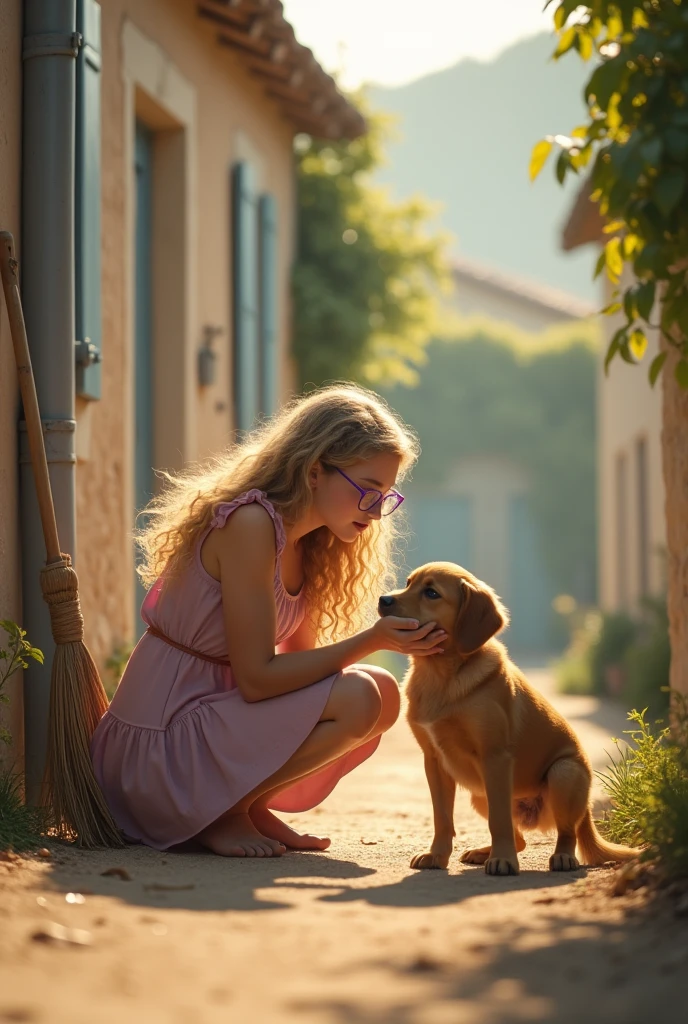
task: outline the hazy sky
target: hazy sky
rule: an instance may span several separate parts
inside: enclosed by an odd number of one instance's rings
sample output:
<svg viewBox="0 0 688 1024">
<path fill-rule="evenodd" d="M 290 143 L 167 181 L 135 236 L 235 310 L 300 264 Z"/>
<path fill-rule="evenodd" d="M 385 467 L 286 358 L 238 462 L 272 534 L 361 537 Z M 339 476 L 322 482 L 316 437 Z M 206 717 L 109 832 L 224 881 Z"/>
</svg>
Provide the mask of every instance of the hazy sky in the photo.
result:
<svg viewBox="0 0 688 1024">
<path fill-rule="evenodd" d="M 326 70 L 342 72 L 342 84 L 353 88 L 364 82 L 397 86 L 450 65 L 467 56 L 488 60 L 516 40 L 552 27 L 552 9 L 543 14 L 544 0 L 345 0 L 344 4 L 332 0 L 284 0 L 284 15 L 292 24 L 300 42 L 309 47 Z"/>
</svg>

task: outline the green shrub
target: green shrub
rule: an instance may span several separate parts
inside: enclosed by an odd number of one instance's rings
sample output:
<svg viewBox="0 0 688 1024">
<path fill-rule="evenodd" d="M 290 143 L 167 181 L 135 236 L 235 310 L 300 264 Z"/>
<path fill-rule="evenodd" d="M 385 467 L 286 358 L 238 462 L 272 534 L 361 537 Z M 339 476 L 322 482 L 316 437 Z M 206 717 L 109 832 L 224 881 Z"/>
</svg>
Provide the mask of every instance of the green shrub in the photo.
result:
<svg viewBox="0 0 688 1024">
<path fill-rule="evenodd" d="M 654 732 L 646 720 L 646 711 L 630 711 L 629 718 L 636 726 L 629 730 L 630 743 L 606 773 L 598 773 L 613 806 L 601 824 L 602 829 L 611 841 L 645 846 L 644 859 L 657 859 L 669 877 L 688 877 L 688 709 L 684 698 L 675 694 L 675 712 L 673 725 Z"/>
<path fill-rule="evenodd" d="M 554 609 L 567 624 L 570 638 L 568 646 L 563 655 L 553 666 L 557 690 L 563 694 L 586 695 L 595 693 L 592 673 L 591 654 L 594 647 L 599 641 L 603 620 L 602 614 L 596 609 L 580 608 L 569 595 L 560 595 L 554 602 Z"/>
<path fill-rule="evenodd" d="M 664 715 L 668 708 L 670 650 L 666 601 L 662 598 L 648 599 L 643 602 L 640 614 L 635 618 L 623 613 L 604 613 L 594 610 L 569 609 L 566 613 L 571 639 L 565 654 L 554 666 L 557 688 L 561 693 L 610 695 L 619 698 L 629 707 L 644 707 L 653 718 Z"/>
<path fill-rule="evenodd" d="M 0 850 L 12 849 L 18 852 L 40 846 L 41 834 L 46 825 L 44 812 L 38 808 L 27 806 L 23 799 L 23 778 L 11 768 L 0 768 Z M 11 620 L 0 620 L 0 626 L 7 636 L 6 646 L 0 648 L 0 704 L 9 704 L 9 698 L 2 691 L 6 682 L 15 672 L 28 666 L 27 657 L 43 663 L 43 655 L 40 650 L 31 646 L 26 639 L 26 632 Z M 9 747 L 12 737 L 6 729 L 0 728 L 0 741 Z"/>
<path fill-rule="evenodd" d="M 638 627 L 635 621 L 626 614 L 619 612 L 603 615 L 597 642 L 591 645 L 590 654 L 590 666 L 593 692 L 600 694 L 608 692 L 609 686 L 608 669 L 613 668 L 622 668 L 626 652 L 635 639 Z"/>
<path fill-rule="evenodd" d="M 669 676 L 671 656 L 668 615 L 665 601 L 660 599 L 647 599 L 644 603 L 645 617 L 638 628 L 634 640 L 627 649 L 623 659 L 624 679 L 623 695 L 631 707 L 645 707 L 652 718 L 665 716 L 669 707 Z"/>
</svg>

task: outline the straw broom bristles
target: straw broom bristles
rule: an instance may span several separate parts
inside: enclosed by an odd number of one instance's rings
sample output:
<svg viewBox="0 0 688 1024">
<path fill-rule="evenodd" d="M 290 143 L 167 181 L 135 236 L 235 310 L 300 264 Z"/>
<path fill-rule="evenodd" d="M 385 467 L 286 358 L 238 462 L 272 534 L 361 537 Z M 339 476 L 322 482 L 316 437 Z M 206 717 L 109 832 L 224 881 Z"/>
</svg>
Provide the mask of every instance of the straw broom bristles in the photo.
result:
<svg viewBox="0 0 688 1024">
<path fill-rule="evenodd" d="M 46 565 L 41 574 L 42 593 L 50 611 L 52 633 L 56 646 L 52 667 L 46 766 L 42 795 L 47 807 L 52 826 L 61 837 L 75 839 L 81 847 L 125 846 L 122 835 L 112 817 L 96 780 L 90 756 L 90 740 L 98 722 L 109 705 L 95 663 L 83 642 L 83 621 L 78 594 L 78 581 L 69 556 L 61 553 L 39 411 L 18 284 L 18 264 L 14 254 L 14 240 L 12 234 L 3 230 L 0 234 L 0 271 L 6 302 L 28 437 L 37 498 L 47 555 Z"/>
<path fill-rule="evenodd" d="M 50 612 L 52 633 L 56 644 L 52 667 L 47 750 L 43 799 L 50 812 L 53 827 L 62 838 L 76 839 L 78 845 L 87 848 L 102 846 L 121 847 L 125 846 L 120 832 L 113 820 L 94 774 L 90 753 L 90 739 L 109 702 L 90 652 L 83 642 L 83 620 L 78 595 L 78 580 L 69 555 L 63 555 L 62 561 L 46 565 L 41 572 L 41 589 Z"/>
</svg>

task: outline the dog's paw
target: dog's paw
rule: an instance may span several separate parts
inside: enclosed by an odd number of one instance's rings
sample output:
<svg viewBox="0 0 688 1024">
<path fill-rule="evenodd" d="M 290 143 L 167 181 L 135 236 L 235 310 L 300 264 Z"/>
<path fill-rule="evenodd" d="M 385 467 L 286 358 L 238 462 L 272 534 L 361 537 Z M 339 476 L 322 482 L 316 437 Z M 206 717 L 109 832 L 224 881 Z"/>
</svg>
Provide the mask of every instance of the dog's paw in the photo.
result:
<svg viewBox="0 0 688 1024">
<path fill-rule="evenodd" d="M 448 865 L 449 855 L 447 855 L 429 852 L 413 856 L 410 863 L 410 867 L 416 869 L 446 869 Z"/>
<path fill-rule="evenodd" d="M 576 871 L 580 866 L 579 862 L 575 856 L 565 853 L 555 854 L 550 857 L 549 864 L 550 871 Z"/>
<path fill-rule="evenodd" d="M 479 848 L 466 850 L 460 857 L 460 861 L 463 863 L 477 865 L 484 865 L 490 856 L 491 847 L 487 847 L 483 848 Z"/>
<path fill-rule="evenodd" d="M 520 870 L 517 857 L 489 857 L 485 863 L 485 873 L 492 875 L 518 875 Z"/>
</svg>

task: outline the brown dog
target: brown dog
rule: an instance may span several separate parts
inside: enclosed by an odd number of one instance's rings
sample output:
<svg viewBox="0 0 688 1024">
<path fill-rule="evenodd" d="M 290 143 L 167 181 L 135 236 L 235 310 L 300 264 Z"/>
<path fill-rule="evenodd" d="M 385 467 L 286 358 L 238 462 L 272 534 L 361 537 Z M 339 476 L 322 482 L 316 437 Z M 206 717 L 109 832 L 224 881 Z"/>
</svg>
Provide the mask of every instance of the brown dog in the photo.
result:
<svg viewBox="0 0 688 1024">
<path fill-rule="evenodd" d="M 436 561 L 414 571 L 403 590 L 380 598 L 379 614 L 411 617 L 423 624 L 433 620 L 449 634 L 442 644 L 444 653 L 413 659 L 405 680 L 410 726 L 425 756 L 425 768 L 433 804 L 435 834 L 430 851 L 413 857 L 412 868 L 446 868 L 452 851 L 454 832 L 453 814 L 456 784 L 470 790 L 473 808 L 488 820 L 492 845 L 463 853 L 463 863 L 484 864 L 487 874 L 519 874 L 518 853 L 526 847 L 523 830 L 557 831 L 557 843 L 549 862 L 551 870 L 574 870 L 580 866 L 575 854 L 577 845 L 584 864 L 594 865 L 636 857 L 638 851 L 604 841 L 595 828 L 590 809 L 591 768 L 587 757 L 565 719 L 533 688 L 508 657 L 505 646 L 493 637 L 508 624 L 508 614 L 492 590 L 458 565 Z"/>
</svg>

